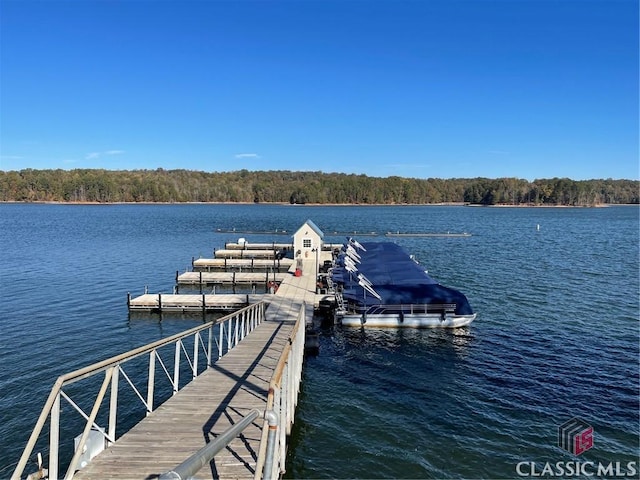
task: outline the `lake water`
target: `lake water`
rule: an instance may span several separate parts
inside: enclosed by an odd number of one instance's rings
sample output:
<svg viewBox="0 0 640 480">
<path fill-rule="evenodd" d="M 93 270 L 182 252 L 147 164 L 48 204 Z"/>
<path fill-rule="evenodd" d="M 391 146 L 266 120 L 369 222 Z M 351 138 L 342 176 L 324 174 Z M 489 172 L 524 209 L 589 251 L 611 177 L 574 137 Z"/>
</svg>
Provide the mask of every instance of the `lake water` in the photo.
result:
<svg viewBox="0 0 640 480">
<path fill-rule="evenodd" d="M 465 293 L 479 317 L 470 327 L 451 331 L 425 330 L 384 331 L 330 328 L 321 331 L 319 356 L 306 359 L 301 396 L 289 453 L 288 478 L 514 478 L 530 471 L 531 461 L 542 468 L 546 462 L 621 462 L 623 474 L 628 463 L 639 461 L 639 312 L 639 216 L 637 207 L 581 208 L 489 208 L 414 206 L 159 205 L 39 205 L 0 204 L 1 291 L 0 298 L 0 478 L 10 476 L 57 375 L 198 325 L 202 319 L 165 316 L 128 317 L 126 293 L 171 292 L 177 270 L 186 271 L 193 257 L 211 257 L 213 250 L 244 235 L 249 241 L 288 241 L 288 237 L 215 233 L 216 229 L 295 231 L 308 218 L 325 231 L 387 231 L 470 232 L 470 238 L 395 238 L 396 242 L 416 256 L 434 278 Z M 593 427 L 594 447 L 577 457 L 557 447 L 558 426 L 577 416 Z M 327 237 L 326 241 L 343 241 L 344 237 Z"/>
</svg>

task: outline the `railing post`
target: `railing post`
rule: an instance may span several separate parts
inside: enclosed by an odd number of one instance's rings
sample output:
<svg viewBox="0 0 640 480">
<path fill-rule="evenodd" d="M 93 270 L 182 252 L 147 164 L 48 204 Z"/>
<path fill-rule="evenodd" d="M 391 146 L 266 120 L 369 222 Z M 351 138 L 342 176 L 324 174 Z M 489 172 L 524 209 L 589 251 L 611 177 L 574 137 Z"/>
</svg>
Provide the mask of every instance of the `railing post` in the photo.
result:
<svg viewBox="0 0 640 480">
<path fill-rule="evenodd" d="M 269 428 L 267 440 L 267 447 L 263 472 L 263 480 L 272 480 L 274 477 L 273 473 L 274 467 L 274 455 L 276 448 L 279 419 L 277 412 L 273 410 L 266 411 L 264 416 L 268 423 L 268 428 Z"/>
<path fill-rule="evenodd" d="M 174 375 L 173 394 L 175 395 L 179 388 L 179 372 L 180 360 L 181 340 L 177 340 L 175 345 L 174 366 Z"/>
<path fill-rule="evenodd" d="M 194 351 L 193 353 L 194 357 L 193 361 L 192 374 L 193 378 L 197 378 L 198 367 L 199 345 L 200 340 L 200 336 L 199 332 L 196 332 L 194 336 Z"/>
<path fill-rule="evenodd" d="M 278 457 L 278 462 L 279 470 L 282 470 L 282 466 L 286 453 L 286 436 L 288 433 L 288 393 L 287 389 L 289 373 L 289 366 L 288 362 L 285 362 L 282 375 L 282 379 L 279 398 L 279 413 L 280 417 L 279 436 L 279 445 L 280 451 Z"/>
<path fill-rule="evenodd" d="M 238 338 L 239 332 L 239 327 L 240 315 L 236 315 L 235 318 L 234 338 L 233 348 L 234 347 L 238 344 L 239 340 Z"/>
<path fill-rule="evenodd" d="M 117 365 L 115 365 L 111 380 L 110 405 L 109 411 L 108 430 L 108 437 L 115 441 L 116 431 L 117 414 L 118 396 L 118 383 L 120 367 Z M 107 445 L 112 444 L 109 440 Z"/>
<path fill-rule="evenodd" d="M 148 375 L 147 398 L 147 415 L 153 411 L 154 403 L 154 397 L 155 375 L 155 369 L 156 351 L 155 349 L 150 352 L 149 363 Z"/>
<path fill-rule="evenodd" d="M 50 417 L 50 438 L 49 476 L 49 480 L 57 480 L 58 476 L 59 462 L 59 437 L 60 415 L 60 393 L 58 393 L 52 406 Z"/>
<path fill-rule="evenodd" d="M 218 358 L 219 360 L 222 356 L 223 352 L 224 330 L 224 323 L 226 322 L 220 322 L 219 325 L 219 335 L 220 335 L 218 347 Z"/>
<path fill-rule="evenodd" d="M 105 370 L 105 378 L 99 391 L 90 414 L 85 425 L 85 427 L 79 441 L 75 452 L 66 473 L 65 478 L 71 478 L 75 471 L 87 439 L 90 432 L 107 389 L 114 371 L 117 367 L 117 365 Z"/>
<path fill-rule="evenodd" d="M 207 357 L 207 367 L 211 366 L 213 362 L 212 359 L 212 355 L 213 333 L 214 335 L 213 329 L 215 324 L 213 321 L 208 331 Z"/>
</svg>

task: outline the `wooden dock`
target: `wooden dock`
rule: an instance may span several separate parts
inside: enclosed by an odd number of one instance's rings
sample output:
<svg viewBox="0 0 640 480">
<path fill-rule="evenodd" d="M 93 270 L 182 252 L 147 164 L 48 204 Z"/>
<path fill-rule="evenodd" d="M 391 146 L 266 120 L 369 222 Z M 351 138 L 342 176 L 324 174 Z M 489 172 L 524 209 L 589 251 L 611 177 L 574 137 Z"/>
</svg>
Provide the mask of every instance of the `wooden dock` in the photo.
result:
<svg viewBox="0 0 640 480">
<path fill-rule="evenodd" d="M 257 302 L 263 301 L 268 294 L 164 294 L 160 293 L 152 294 L 147 293 L 134 298 L 128 298 L 128 304 L 130 312 L 201 312 L 224 311 L 236 310 Z"/>
<path fill-rule="evenodd" d="M 215 258 L 240 259 L 246 258 L 251 259 L 275 259 L 280 258 L 280 252 L 268 249 L 266 250 L 257 250 L 235 249 L 220 249 L 215 251 Z"/>
<path fill-rule="evenodd" d="M 193 271 L 265 271 L 286 272 L 294 264 L 294 260 L 289 258 L 273 259 L 237 258 L 233 259 L 225 258 L 201 258 L 192 260 Z"/>
<path fill-rule="evenodd" d="M 316 282 L 314 260 L 303 260 L 303 276 L 286 275 L 275 295 L 270 295 L 265 321 L 246 337 L 233 349 L 96 457 L 73 478 L 82 479 L 151 479 L 175 467 L 211 440 L 239 421 L 252 409 L 265 410 L 269 383 L 301 307 L 305 305 L 307 319 L 312 317 L 314 303 L 324 296 L 315 294 Z M 256 473 L 258 453 L 262 434 L 263 420 L 258 418 L 193 478 L 200 479 L 253 479 Z M 150 305 L 157 300 L 157 294 L 146 297 Z M 202 301 L 202 295 L 194 295 L 193 302 Z"/>
<path fill-rule="evenodd" d="M 271 281 L 279 285 L 289 273 L 253 272 L 206 272 L 200 271 L 198 272 L 187 272 L 177 275 L 176 282 L 179 285 L 211 285 L 215 284 L 226 285 L 263 285 L 268 286 Z"/>
<path fill-rule="evenodd" d="M 258 243 L 240 242 L 242 243 L 234 242 L 226 242 L 225 245 L 225 249 L 242 250 L 264 250 L 281 251 L 290 249 L 294 248 L 292 243 L 278 243 L 274 242 L 268 243 Z"/>
</svg>

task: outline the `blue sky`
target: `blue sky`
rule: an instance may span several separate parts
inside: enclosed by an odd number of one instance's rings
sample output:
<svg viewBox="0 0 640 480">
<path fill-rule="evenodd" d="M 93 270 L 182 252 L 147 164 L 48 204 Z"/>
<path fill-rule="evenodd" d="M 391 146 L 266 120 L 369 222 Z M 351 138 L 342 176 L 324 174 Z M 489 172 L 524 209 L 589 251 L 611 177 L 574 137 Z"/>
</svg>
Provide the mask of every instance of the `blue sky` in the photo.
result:
<svg viewBox="0 0 640 480">
<path fill-rule="evenodd" d="M 434 177 L 605 178 L 639 179 L 638 138 L 638 0 L 340 0 L 180 1 L 0 0 L 0 171 L 28 168 L 184 169 L 208 171 L 253 170 L 305 170 L 422 178 Z"/>
</svg>

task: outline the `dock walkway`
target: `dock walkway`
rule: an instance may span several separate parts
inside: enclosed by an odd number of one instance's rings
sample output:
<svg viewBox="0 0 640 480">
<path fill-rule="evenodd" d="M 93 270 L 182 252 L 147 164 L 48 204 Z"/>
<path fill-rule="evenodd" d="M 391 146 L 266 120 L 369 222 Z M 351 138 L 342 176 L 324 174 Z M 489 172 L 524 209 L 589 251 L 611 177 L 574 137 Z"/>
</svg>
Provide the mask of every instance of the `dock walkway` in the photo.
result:
<svg viewBox="0 0 640 480">
<path fill-rule="evenodd" d="M 269 383 L 302 304 L 306 304 L 307 319 L 312 316 L 316 295 L 315 265 L 313 260 L 303 260 L 303 276 L 296 277 L 292 273 L 283 280 L 276 294 L 268 296 L 270 304 L 266 311 L 266 320 L 229 352 L 96 457 L 73 478 L 82 479 L 133 479 L 150 480 L 173 468 L 240 420 L 253 409 L 264 411 L 266 406 Z M 217 455 L 209 465 L 202 468 L 194 478 L 201 479 L 223 478 L 254 479 L 264 420 L 259 418 Z"/>
</svg>

